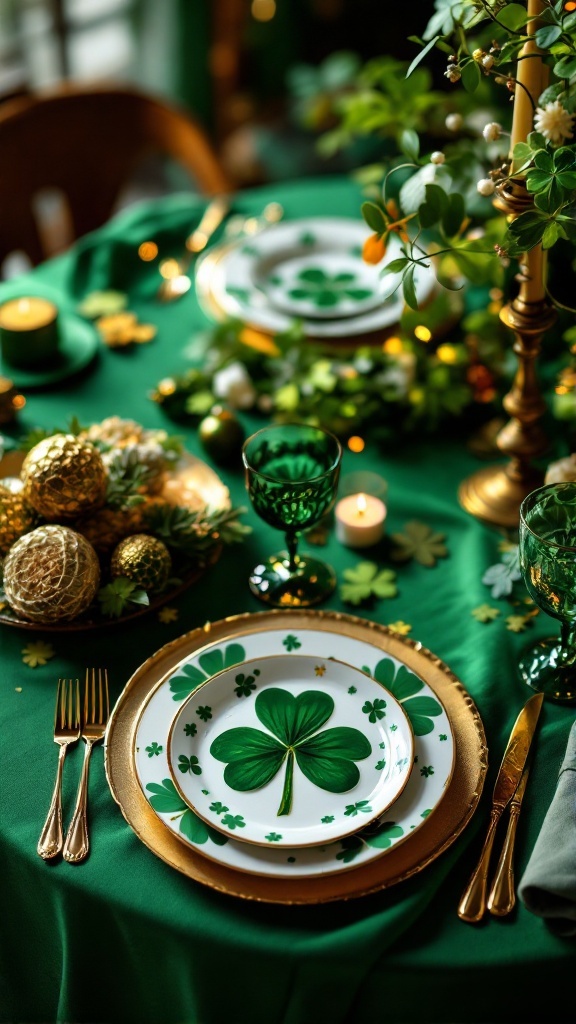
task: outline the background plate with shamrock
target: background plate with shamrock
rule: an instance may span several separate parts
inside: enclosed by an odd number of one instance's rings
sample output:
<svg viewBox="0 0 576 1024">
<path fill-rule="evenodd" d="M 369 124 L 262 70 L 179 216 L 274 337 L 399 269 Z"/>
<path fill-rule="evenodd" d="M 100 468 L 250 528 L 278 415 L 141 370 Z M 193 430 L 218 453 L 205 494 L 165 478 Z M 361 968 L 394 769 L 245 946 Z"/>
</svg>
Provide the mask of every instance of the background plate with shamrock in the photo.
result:
<svg viewBox="0 0 576 1024">
<path fill-rule="evenodd" d="M 228 639 L 194 641 L 190 654 L 185 652 L 186 638 L 176 641 L 173 648 L 184 653 L 168 672 L 161 673 L 140 704 L 134 720 L 129 722 L 132 761 L 140 795 L 168 832 L 195 853 L 227 869 L 276 879 L 311 878 L 336 874 L 370 864 L 400 844 L 418 844 L 417 836 L 441 803 L 451 780 L 456 754 L 454 732 L 442 700 L 423 676 L 430 671 L 451 686 L 451 678 L 427 657 L 415 656 L 425 670 L 422 676 L 408 668 L 401 658 L 382 650 L 384 627 L 370 629 L 371 624 L 347 625 L 361 621 L 348 616 L 319 612 L 270 612 L 237 617 L 229 627 Z M 235 837 L 240 829 L 229 830 L 229 837 L 199 817 L 185 802 L 172 780 L 167 755 L 168 735 L 178 706 L 200 685 L 217 673 L 249 661 L 285 653 L 322 659 L 331 658 L 359 666 L 393 693 L 410 719 L 414 736 L 414 767 L 402 792 L 392 806 L 374 823 L 365 827 L 361 808 L 352 815 L 357 832 L 332 843 L 298 848 L 278 848 L 272 839 L 266 847 L 240 841 Z M 138 801 L 130 780 L 131 767 L 120 744 L 114 749 L 114 715 L 111 730 L 112 746 L 106 753 L 108 778 L 112 778 L 117 760 L 121 788 L 130 787 L 130 801 Z M 412 659 L 417 644 L 392 635 L 389 644 Z M 157 849 L 164 844 L 149 824 L 146 837 L 139 823 L 138 834 Z M 150 672 L 143 667 L 141 677 L 149 687 Z M 455 837 L 455 826 L 451 822 L 446 843 Z M 116 708 L 119 716 L 125 703 L 121 698 Z M 473 793 L 478 794 L 478 778 L 474 779 Z M 287 625 L 275 627 L 281 618 Z M 130 683 L 125 698 L 130 701 Z"/>
<path fill-rule="evenodd" d="M 274 334 L 288 330 L 294 318 L 302 318 L 306 336 L 320 338 L 343 338 L 360 335 L 392 326 L 399 321 L 405 302 L 398 291 L 390 295 L 395 282 L 381 267 L 368 265 L 362 260 L 362 245 L 371 232 L 364 221 L 347 218 L 318 217 L 289 221 L 270 227 L 257 236 L 210 250 L 197 265 L 195 283 L 199 301 L 209 316 L 240 318 L 248 324 Z M 414 284 L 421 304 L 431 295 L 435 280 L 431 267 L 418 267 Z M 387 255 L 387 261 L 401 255 L 398 241 L 392 238 Z"/>
<path fill-rule="evenodd" d="M 356 832 L 359 818 L 367 827 L 386 811 L 406 786 L 413 762 L 413 734 L 406 711 L 383 685 L 359 669 L 333 659 L 289 653 L 246 661 L 220 672 L 194 690 L 175 716 L 168 737 L 168 761 L 173 782 L 186 804 L 210 826 L 241 841 L 282 848 L 326 844 Z"/>
</svg>

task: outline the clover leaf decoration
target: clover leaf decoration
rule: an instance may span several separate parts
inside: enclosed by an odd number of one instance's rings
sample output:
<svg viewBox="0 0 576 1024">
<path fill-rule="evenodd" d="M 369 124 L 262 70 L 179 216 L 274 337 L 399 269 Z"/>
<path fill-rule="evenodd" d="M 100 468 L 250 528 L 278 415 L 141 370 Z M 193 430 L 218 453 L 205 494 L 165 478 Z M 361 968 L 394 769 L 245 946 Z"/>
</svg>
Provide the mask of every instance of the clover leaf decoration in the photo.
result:
<svg viewBox="0 0 576 1024">
<path fill-rule="evenodd" d="M 284 785 L 277 816 L 286 815 L 291 812 L 294 761 L 308 780 L 318 787 L 333 793 L 342 793 L 352 789 L 358 782 L 360 774 L 355 762 L 371 755 L 371 744 L 359 730 L 348 727 L 337 727 L 318 732 L 334 712 L 334 702 L 330 694 L 314 690 L 306 691 L 296 696 L 280 688 L 271 688 L 259 693 L 255 701 L 255 713 L 268 732 L 247 726 L 230 729 L 216 737 L 210 747 L 211 755 L 225 763 L 224 780 L 231 789 L 243 792 L 258 789 L 268 784 L 285 763 Z"/>
<path fill-rule="evenodd" d="M 434 531 L 431 527 L 416 520 L 405 523 L 404 533 L 396 533 L 392 534 L 393 547 L 391 553 L 392 561 L 407 561 L 413 558 L 423 566 L 430 567 L 435 566 L 437 559 L 447 557 L 448 551 L 445 542 L 445 535 Z"/>
</svg>

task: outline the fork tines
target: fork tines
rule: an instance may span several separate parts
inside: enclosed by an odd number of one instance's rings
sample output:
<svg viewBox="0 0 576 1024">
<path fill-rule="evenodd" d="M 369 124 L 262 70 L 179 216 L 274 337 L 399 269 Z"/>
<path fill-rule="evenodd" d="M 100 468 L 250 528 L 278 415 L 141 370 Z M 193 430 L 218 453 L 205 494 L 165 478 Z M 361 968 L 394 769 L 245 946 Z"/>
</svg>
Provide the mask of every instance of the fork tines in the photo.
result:
<svg viewBox="0 0 576 1024">
<path fill-rule="evenodd" d="M 105 725 L 109 716 L 109 693 L 107 669 L 87 669 L 86 672 L 83 717 L 84 723 Z M 96 681 L 96 671 L 99 675 Z"/>
</svg>

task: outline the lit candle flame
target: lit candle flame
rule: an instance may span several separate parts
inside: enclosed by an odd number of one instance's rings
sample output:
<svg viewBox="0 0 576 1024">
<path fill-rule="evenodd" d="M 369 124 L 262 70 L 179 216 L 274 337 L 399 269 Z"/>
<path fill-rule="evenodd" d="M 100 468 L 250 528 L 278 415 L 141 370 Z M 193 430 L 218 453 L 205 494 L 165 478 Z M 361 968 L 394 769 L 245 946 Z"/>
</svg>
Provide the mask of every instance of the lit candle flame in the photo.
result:
<svg viewBox="0 0 576 1024">
<path fill-rule="evenodd" d="M 356 502 L 358 514 L 361 516 L 365 513 L 367 507 L 367 503 L 366 496 L 360 492 L 357 497 Z"/>
</svg>

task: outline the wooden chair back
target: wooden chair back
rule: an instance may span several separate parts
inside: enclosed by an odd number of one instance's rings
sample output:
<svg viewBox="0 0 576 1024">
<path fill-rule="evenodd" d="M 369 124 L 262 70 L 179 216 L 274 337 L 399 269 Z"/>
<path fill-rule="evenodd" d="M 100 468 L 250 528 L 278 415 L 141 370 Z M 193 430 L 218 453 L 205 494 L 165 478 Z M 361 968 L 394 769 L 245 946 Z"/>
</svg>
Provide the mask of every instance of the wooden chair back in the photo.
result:
<svg viewBox="0 0 576 1024">
<path fill-rule="evenodd" d="M 0 265 L 14 251 L 24 252 L 34 265 L 48 257 L 46 236 L 35 212 L 35 197 L 48 189 L 64 194 L 69 213 L 71 241 L 104 224 L 113 212 L 118 197 L 143 159 L 153 154 L 165 156 L 185 169 L 200 193 L 208 196 L 232 190 L 232 186 L 205 132 L 190 115 L 164 101 L 127 88 L 105 86 L 87 89 L 66 86 L 53 93 L 10 100 L 0 106 Z"/>
</svg>

